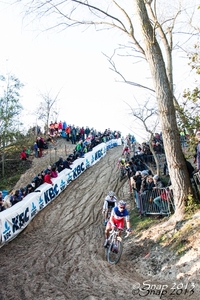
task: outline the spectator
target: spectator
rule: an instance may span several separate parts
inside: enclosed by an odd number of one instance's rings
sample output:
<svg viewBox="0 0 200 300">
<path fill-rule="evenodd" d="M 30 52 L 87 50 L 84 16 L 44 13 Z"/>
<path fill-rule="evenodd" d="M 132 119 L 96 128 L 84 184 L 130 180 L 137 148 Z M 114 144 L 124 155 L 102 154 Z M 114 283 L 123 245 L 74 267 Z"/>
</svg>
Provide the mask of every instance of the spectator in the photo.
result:
<svg viewBox="0 0 200 300">
<path fill-rule="evenodd" d="M 55 131 L 55 135 L 58 136 L 58 125 L 57 121 L 55 121 L 54 126 Z"/>
<path fill-rule="evenodd" d="M 33 181 L 35 184 L 35 189 L 37 189 L 42 183 L 43 185 L 43 178 L 41 173 L 40 173 L 36 176 L 35 177 L 33 180 Z"/>
<path fill-rule="evenodd" d="M 67 124 L 65 120 L 62 125 L 62 130 L 65 131 L 67 127 Z"/>
<path fill-rule="evenodd" d="M 21 198 L 22 200 L 26 195 L 26 189 L 24 188 L 20 188 L 20 190 L 18 191 L 20 191 L 19 195 Z"/>
<path fill-rule="evenodd" d="M 43 169 L 41 172 L 41 176 L 44 184 L 44 180 L 45 172 Z"/>
<path fill-rule="evenodd" d="M 10 195 L 6 195 L 3 200 L 4 202 L 4 208 L 6 209 L 11 207 L 12 206 L 10 200 Z"/>
<path fill-rule="evenodd" d="M 51 165 L 50 166 L 49 164 L 47 168 L 44 172 L 46 176 L 47 172 L 50 172 L 51 174 L 51 169 L 52 169 Z"/>
<path fill-rule="evenodd" d="M 146 184 L 148 175 L 149 175 L 147 170 L 143 170 L 141 173 L 141 177 L 142 175 L 141 180 L 141 188 L 140 192 L 143 193 L 146 189 Z"/>
<path fill-rule="evenodd" d="M 31 154 L 31 150 L 29 146 L 25 151 L 26 153 L 27 158 L 29 158 L 30 154 Z"/>
<path fill-rule="evenodd" d="M 163 183 L 158 175 L 154 175 L 153 178 L 154 183 L 155 187 L 153 187 L 154 190 L 157 189 L 163 188 L 164 187 L 164 183 Z"/>
<path fill-rule="evenodd" d="M 88 126 L 86 126 L 85 133 L 86 137 L 88 137 L 90 133 L 90 130 Z"/>
<path fill-rule="evenodd" d="M 11 202 L 12 206 L 21 201 L 22 199 L 20 195 L 20 190 L 16 190 L 12 196 L 11 197 Z"/>
<path fill-rule="evenodd" d="M 138 150 L 135 151 L 137 151 L 137 155 L 144 155 L 144 153 L 141 147 L 139 145 Z"/>
<path fill-rule="evenodd" d="M 20 156 L 21 160 L 27 160 L 27 156 L 25 150 L 22 150 L 22 153 L 21 151 Z"/>
<path fill-rule="evenodd" d="M 63 125 L 61 120 L 58 124 L 58 128 L 60 135 L 63 129 Z"/>
<path fill-rule="evenodd" d="M 4 202 L 1 196 L 0 198 L 0 212 L 4 211 L 6 208 L 4 206 Z"/>
<path fill-rule="evenodd" d="M 143 191 L 147 192 L 151 192 L 155 186 L 154 182 L 153 177 L 149 175 L 150 176 L 147 176 L 146 182 L 144 186 L 144 190 Z"/>
<path fill-rule="evenodd" d="M 51 136 L 54 136 L 54 124 L 51 120 L 51 122 L 49 126 L 49 131 Z"/>
<path fill-rule="evenodd" d="M 157 197 L 153 199 L 153 201 L 155 204 L 159 209 L 160 214 L 167 213 L 168 213 L 168 197 L 169 197 L 171 192 L 170 192 L 169 188 L 165 188 L 167 189 L 162 189 L 161 192 L 160 196 Z"/>
<path fill-rule="evenodd" d="M 75 126 L 72 126 L 71 133 L 71 140 L 72 144 L 76 144 L 76 130 Z"/>
<path fill-rule="evenodd" d="M 37 143 L 35 142 L 33 146 L 34 150 L 34 154 L 37 159 L 38 157 L 38 153 L 39 149 Z"/>
<path fill-rule="evenodd" d="M 76 145 L 75 150 L 76 150 L 76 154 L 80 157 L 83 157 L 84 156 L 83 147 L 83 143 L 81 139 Z"/>
<path fill-rule="evenodd" d="M 186 165 L 190 179 L 194 178 L 193 177 L 193 175 L 195 170 L 191 163 L 187 160 L 185 158 L 186 164 Z"/>
<path fill-rule="evenodd" d="M 58 177 L 58 174 L 56 166 L 53 166 L 51 170 L 51 178 L 55 178 Z"/>
<path fill-rule="evenodd" d="M 71 163 L 73 163 L 75 159 L 74 157 L 74 153 L 73 155 L 72 153 L 68 155 L 69 160 L 67 160 Z"/>
<path fill-rule="evenodd" d="M 3 194 L 1 190 L 0 193 L 0 212 L 6 209 L 4 205 L 3 196 Z"/>
<path fill-rule="evenodd" d="M 68 142 L 69 141 L 71 137 L 71 129 L 70 125 L 68 125 L 65 130 L 66 134 L 66 138 Z"/>
<path fill-rule="evenodd" d="M 64 166 L 64 164 L 62 162 L 58 167 L 57 169 L 58 173 L 59 173 L 65 169 Z"/>
<path fill-rule="evenodd" d="M 34 190 L 34 188 L 32 184 L 31 183 L 27 185 L 26 188 L 26 195 L 27 195 L 33 192 Z"/>
<path fill-rule="evenodd" d="M 84 127 L 81 127 L 80 130 L 80 138 L 83 142 L 85 139 L 85 132 Z"/>
<path fill-rule="evenodd" d="M 77 143 L 80 139 L 80 129 L 77 125 L 76 130 L 76 141 Z"/>
<path fill-rule="evenodd" d="M 88 150 L 87 146 L 83 144 L 83 152 L 84 154 L 83 155 L 88 152 Z"/>
<path fill-rule="evenodd" d="M 38 157 L 41 158 L 42 157 L 42 153 L 44 146 L 44 140 L 40 137 L 38 137 L 36 143 L 37 141 L 37 145 L 39 149 Z"/>
<path fill-rule="evenodd" d="M 71 169 L 73 169 L 69 166 L 73 163 L 72 162 L 70 158 L 69 156 L 65 161 L 63 161 L 64 168 Z"/>
<path fill-rule="evenodd" d="M 63 157 L 59 157 L 59 159 L 55 164 L 57 168 L 58 168 L 60 164 L 63 164 Z"/>
<path fill-rule="evenodd" d="M 52 185 L 53 186 L 54 185 L 51 179 L 51 171 L 47 171 L 47 172 L 44 177 L 44 182 Z"/>
</svg>

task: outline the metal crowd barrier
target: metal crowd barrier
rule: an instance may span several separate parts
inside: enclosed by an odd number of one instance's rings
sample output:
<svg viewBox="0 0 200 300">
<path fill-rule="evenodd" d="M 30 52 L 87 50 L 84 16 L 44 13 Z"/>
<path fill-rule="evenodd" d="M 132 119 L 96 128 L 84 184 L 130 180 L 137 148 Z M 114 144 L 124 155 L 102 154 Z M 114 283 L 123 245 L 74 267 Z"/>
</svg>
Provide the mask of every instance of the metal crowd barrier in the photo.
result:
<svg viewBox="0 0 200 300">
<path fill-rule="evenodd" d="M 139 193 L 135 191 L 135 198 L 136 206 L 138 209 L 141 215 L 161 215 L 168 216 L 175 212 L 175 207 L 173 198 L 173 194 L 172 190 L 167 187 L 168 188 L 157 189 L 150 191 L 146 191 L 142 193 L 139 192 Z M 166 196 L 165 195 L 166 200 L 158 199 L 164 192 Z M 160 204 L 160 208 L 155 202 L 155 201 L 156 197 Z"/>
</svg>

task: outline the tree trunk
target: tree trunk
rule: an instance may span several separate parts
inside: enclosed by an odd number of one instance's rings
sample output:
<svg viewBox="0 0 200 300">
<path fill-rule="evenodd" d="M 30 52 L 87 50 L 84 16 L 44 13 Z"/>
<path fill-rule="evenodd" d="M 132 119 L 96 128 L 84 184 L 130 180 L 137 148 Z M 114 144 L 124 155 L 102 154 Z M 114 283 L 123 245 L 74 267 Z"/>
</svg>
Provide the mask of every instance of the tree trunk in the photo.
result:
<svg viewBox="0 0 200 300">
<path fill-rule="evenodd" d="M 155 161 L 156 167 L 156 172 L 158 173 L 156 173 L 159 177 L 160 175 L 160 166 L 159 161 L 153 148 L 152 143 L 153 138 L 153 134 L 151 133 L 150 141 L 149 148 L 150 146 L 150 150 L 152 154 Z"/>
<path fill-rule="evenodd" d="M 174 216 L 176 221 L 180 220 L 183 218 L 185 206 L 189 193 L 192 193 L 191 185 L 183 153 L 181 148 L 179 131 L 177 126 L 175 109 L 173 103 L 173 94 L 170 88 L 170 85 L 167 77 L 165 65 L 161 50 L 154 34 L 154 32 L 147 14 L 146 8 L 143 0 L 135 0 L 136 15 L 138 15 L 139 20 L 139 24 L 143 39 L 146 58 L 149 64 L 156 93 L 157 100 L 160 119 L 162 129 L 162 133 L 166 157 L 170 176 L 174 194 L 174 198 L 176 210 Z"/>
</svg>

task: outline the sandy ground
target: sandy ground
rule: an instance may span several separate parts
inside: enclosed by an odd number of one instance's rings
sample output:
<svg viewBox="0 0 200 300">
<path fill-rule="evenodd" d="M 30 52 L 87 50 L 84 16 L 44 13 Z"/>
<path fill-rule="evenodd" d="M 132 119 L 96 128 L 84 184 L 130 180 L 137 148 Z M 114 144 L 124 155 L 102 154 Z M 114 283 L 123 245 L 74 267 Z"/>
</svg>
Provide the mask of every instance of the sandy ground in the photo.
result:
<svg viewBox="0 0 200 300">
<path fill-rule="evenodd" d="M 199 262 L 198 245 L 193 245 L 190 252 L 185 256 L 177 260 L 173 252 L 155 243 L 159 230 L 162 230 L 160 225 L 152 229 L 144 231 L 143 235 L 132 235 L 124 241 L 124 249 L 120 262 L 116 265 L 110 265 L 105 259 L 105 251 L 103 247 L 104 231 L 103 219 L 101 214 L 104 198 L 109 190 L 114 190 L 118 198 L 127 200 L 129 209 L 133 209 L 133 201 L 130 197 L 128 183 L 126 179 L 120 183 L 115 163 L 121 154 L 122 147 L 109 150 L 108 154 L 95 165 L 87 170 L 67 187 L 65 191 L 36 216 L 24 231 L 15 239 L 0 249 L 0 264 L 1 268 L 0 277 L 1 281 L 0 300 L 21 300 L 30 299 L 37 300 L 63 300 L 67 299 L 78 300 L 86 299 L 90 300 L 135 299 L 199 299 Z M 21 179 L 18 186 L 29 183 L 27 179 L 37 173 L 49 163 L 49 152 L 41 159 L 34 159 L 32 171 L 28 171 Z M 138 291 L 138 285 L 147 289 L 143 291 Z M 68 143 L 68 151 L 74 147 Z M 198 214 L 193 222 L 199 222 Z M 158 290 L 155 295 L 155 284 Z M 192 288 L 192 283 L 194 287 L 194 294 Z"/>
</svg>

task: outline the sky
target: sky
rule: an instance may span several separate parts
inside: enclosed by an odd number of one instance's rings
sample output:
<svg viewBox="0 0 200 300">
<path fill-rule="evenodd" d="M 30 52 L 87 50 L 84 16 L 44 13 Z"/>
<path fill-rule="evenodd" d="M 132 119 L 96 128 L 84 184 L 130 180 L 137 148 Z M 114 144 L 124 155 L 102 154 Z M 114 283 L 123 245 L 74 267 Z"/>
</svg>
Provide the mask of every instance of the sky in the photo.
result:
<svg viewBox="0 0 200 300">
<path fill-rule="evenodd" d="M 37 119 L 34 112 L 42 100 L 41 95 L 49 92 L 53 99 L 59 92 L 57 105 L 58 115 L 58 121 L 65 121 L 69 124 L 79 126 L 89 126 L 101 131 L 107 128 L 121 131 L 124 136 L 130 133 L 135 135 L 136 139 L 141 142 L 147 138 L 147 135 L 129 114 L 129 106 L 125 103 L 135 106 L 135 98 L 140 102 L 146 92 L 140 90 L 119 81 L 121 80 L 117 74 L 110 70 L 110 66 L 106 58 L 103 53 L 109 56 L 113 55 L 113 50 L 118 46 L 119 40 L 119 36 L 112 32 L 99 31 L 97 32 L 93 29 L 84 30 L 79 27 L 61 32 L 49 31 L 40 32 L 35 23 L 27 25 L 28 21 L 23 19 L 20 9 L 15 6 L 8 6 L 0 1 L 0 36 L 1 40 L 0 55 L 0 68 L 2 74 L 12 73 L 25 85 L 21 93 L 23 97 L 21 101 L 24 108 L 21 120 L 28 128 L 37 124 L 42 125 Z M 141 65 L 133 65 L 124 58 L 120 60 L 121 67 L 125 68 L 129 80 L 138 82 L 143 76 L 146 68 Z M 124 41 L 121 37 L 120 42 Z"/>
</svg>

